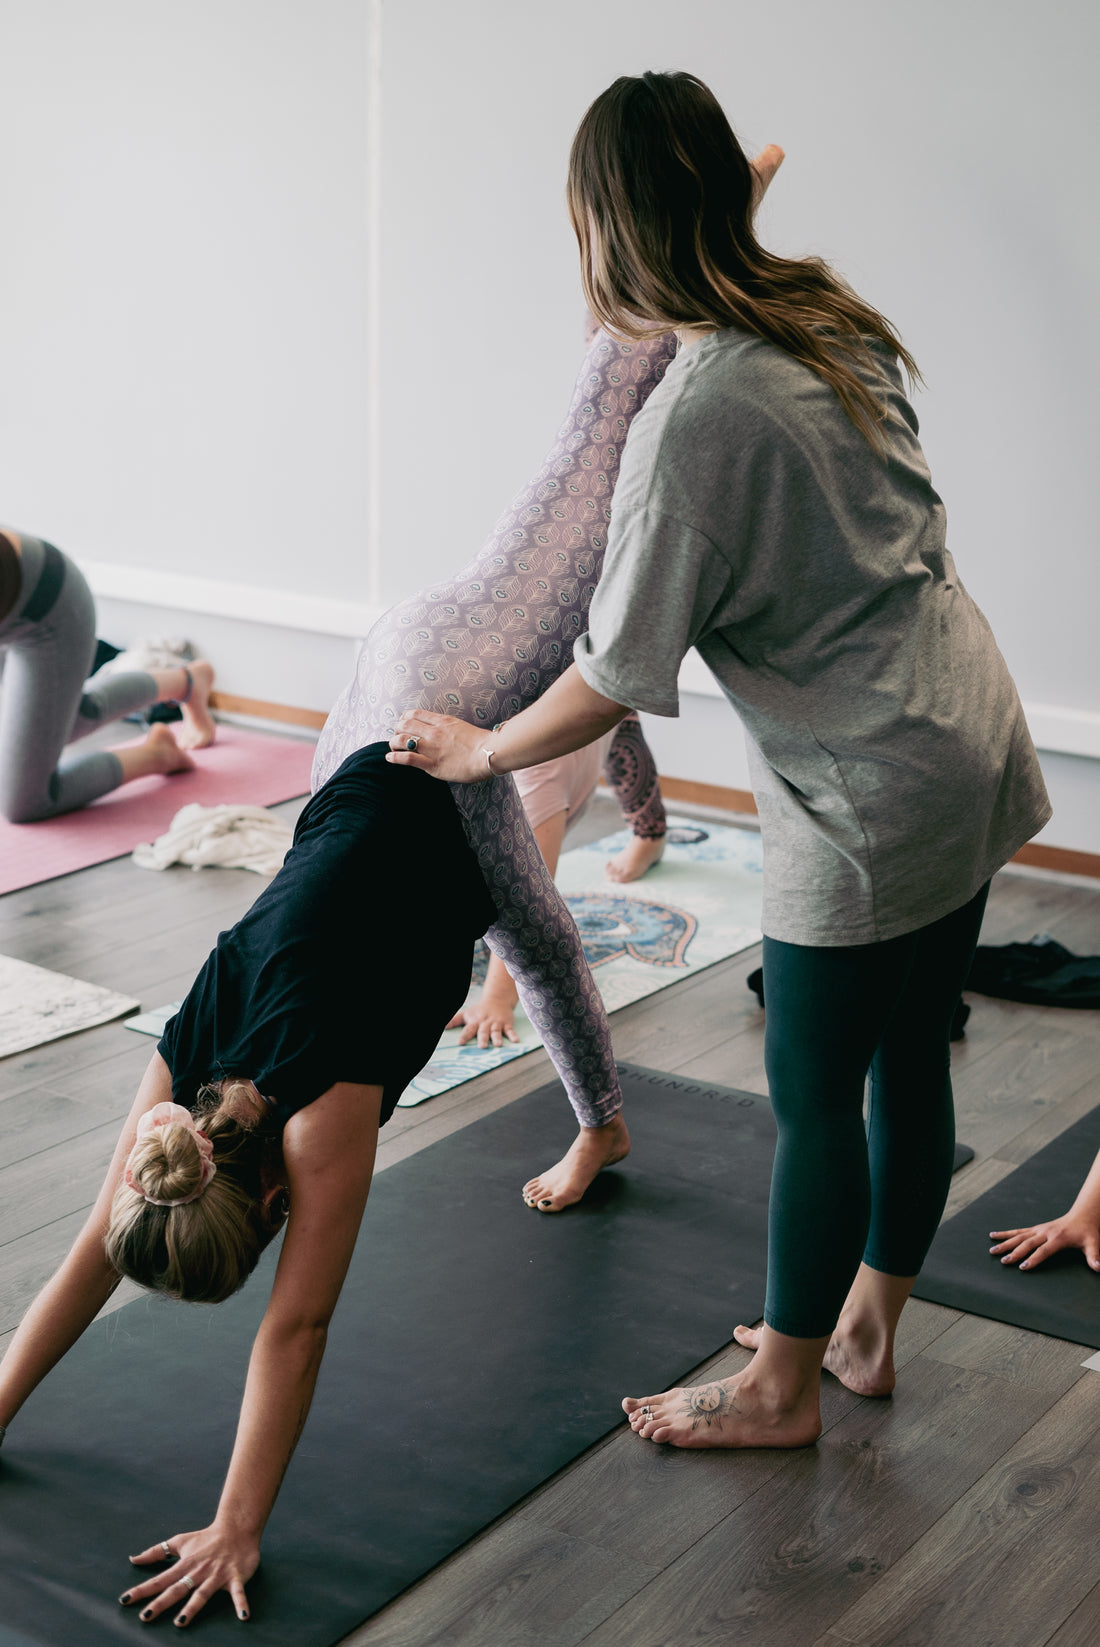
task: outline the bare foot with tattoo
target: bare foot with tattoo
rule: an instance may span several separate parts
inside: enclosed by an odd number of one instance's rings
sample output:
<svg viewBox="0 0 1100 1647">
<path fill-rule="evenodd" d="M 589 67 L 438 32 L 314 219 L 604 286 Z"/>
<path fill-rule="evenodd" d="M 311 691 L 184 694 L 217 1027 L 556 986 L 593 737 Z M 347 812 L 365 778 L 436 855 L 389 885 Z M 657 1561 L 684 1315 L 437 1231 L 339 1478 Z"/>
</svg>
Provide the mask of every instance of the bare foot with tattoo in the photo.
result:
<svg viewBox="0 0 1100 1647">
<path fill-rule="evenodd" d="M 579 1201 L 601 1169 L 623 1160 L 629 1152 L 631 1139 L 621 1113 L 601 1127 L 582 1128 L 566 1155 L 553 1167 L 524 1184 L 522 1195 L 528 1206 L 544 1212 L 556 1212 Z"/>
<path fill-rule="evenodd" d="M 640 878 L 662 857 L 667 837 L 663 836 L 652 838 L 636 836 L 613 858 L 604 866 L 607 878 L 617 883 L 628 883 Z"/>
<path fill-rule="evenodd" d="M 649 1440 L 686 1448 L 744 1448 L 767 1447 L 797 1448 L 812 1445 L 821 1434 L 817 1376 L 790 1398 L 778 1399 L 774 1390 L 754 1377 L 751 1365 L 744 1373 L 715 1382 L 674 1390 L 642 1399 L 626 1398 L 622 1403 L 635 1433 Z"/>
</svg>

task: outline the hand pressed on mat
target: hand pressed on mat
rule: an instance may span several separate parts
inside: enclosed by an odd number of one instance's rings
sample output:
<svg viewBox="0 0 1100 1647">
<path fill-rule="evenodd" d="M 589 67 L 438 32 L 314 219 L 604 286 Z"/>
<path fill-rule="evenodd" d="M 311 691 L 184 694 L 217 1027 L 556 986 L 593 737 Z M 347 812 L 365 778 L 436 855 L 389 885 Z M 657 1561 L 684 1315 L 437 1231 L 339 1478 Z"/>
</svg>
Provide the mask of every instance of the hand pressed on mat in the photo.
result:
<svg viewBox="0 0 1100 1647">
<path fill-rule="evenodd" d="M 1062 1217 L 1032 1226 L 1009 1230 L 990 1231 L 990 1235 L 996 1244 L 990 1248 L 991 1255 L 998 1256 L 1003 1264 L 1018 1264 L 1022 1271 L 1035 1268 L 1058 1251 L 1077 1248 L 1083 1252 L 1090 1267 L 1100 1271 L 1100 1227 L 1095 1219 L 1071 1211 Z"/>
<path fill-rule="evenodd" d="M 1019 1264 L 1021 1269 L 1034 1269 L 1056 1252 L 1069 1248 L 1080 1248 L 1092 1270 L 1100 1270 L 1100 1154 L 1098 1154 L 1073 1204 L 1065 1215 L 1033 1226 L 991 1231 L 990 1238 L 997 1244 L 990 1248 L 991 1255 L 999 1256 L 1002 1264 Z"/>
<path fill-rule="evenodd" d="M 260 1563 L 259 1538 L 236 1529 L 220 1527 L 216 1522 L 204 1530 L 174 1535 L 130 1558 L 135 1565 L 146 1566 L 174 1558 L 172 1565 L 119 1597 L 123 1606 L 141 1606 L 141 1622 L 151 1621 L 170 1608 L 180 1607 L 173 1621 L 178 1626 L 187 1625 L 219 1590 L 227 1590 L 238 1618 L 244 1621 L 250 1616 L 245 1587 Z"/>
</svg>

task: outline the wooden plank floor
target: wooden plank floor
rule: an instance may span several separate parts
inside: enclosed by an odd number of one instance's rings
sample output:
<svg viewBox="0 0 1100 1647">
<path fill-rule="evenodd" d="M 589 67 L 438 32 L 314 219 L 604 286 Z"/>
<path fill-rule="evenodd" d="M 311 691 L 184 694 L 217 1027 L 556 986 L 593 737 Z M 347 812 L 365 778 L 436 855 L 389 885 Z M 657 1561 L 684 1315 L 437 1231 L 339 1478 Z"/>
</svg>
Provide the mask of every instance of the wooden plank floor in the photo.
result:
<svg viewBox="0 0 1100 1647">
<path fill-rule="evenodd" d="M 1081 1370 L 1082 1348 L 914 1301 L 903 1320 L 898 1393 L 891 1402 L 861 1400 L 826 1379 L 825 1433 L 817 1447 L 800 1453 L 690 1454 L 643 1444 L 621 1427 L 351 1636 L 345 1647 L 575 1647 L 726 1647 L 918 1647 L 1084 1647 L 1100 1639 L 1100 1569 L 1094 1551 L 1100 1504 L 1100 1376 Z M 0 1061 L 0 1347 L 81 1224 L 153 1043 L 113 1023 Z M 124 859 L 0 898 L 0 952 L 126 991 L 153 1007 L 184 992 L 217 932 L 249 906 L 261 883 L 243 871 L 143 873 Z M 951 1209 L 977 1195 L 1100 1100 L 1099 1015 L 1032 1008 L 975 997 L 966 1040 L 954 1051 L 960 1133 L 978 1153 L 954 1181 Z M 754 949 L 615 1014 L 615 1049 L 626 1060 L 763 1091 L 762 1017 L 743 980 L 759 960 Z M 983 938 L 995 944 L 1046 930 L 1079 952 L 1100 953 L 1100 885 L 1011 871 L 996 878 Z M 541 1084 L 550 1066 L 540 1052 L 397 1117 L 383 1132 L 380 1170 Z M 748 1357 L 734 1345 L 706 1365 L 716 1375 L 739 1368 Z M 614 824 L 602 799 L 585 825 L 590 838 Z M 572 1132 L 563 1102 L 562 1144 Z"/>
</svg>

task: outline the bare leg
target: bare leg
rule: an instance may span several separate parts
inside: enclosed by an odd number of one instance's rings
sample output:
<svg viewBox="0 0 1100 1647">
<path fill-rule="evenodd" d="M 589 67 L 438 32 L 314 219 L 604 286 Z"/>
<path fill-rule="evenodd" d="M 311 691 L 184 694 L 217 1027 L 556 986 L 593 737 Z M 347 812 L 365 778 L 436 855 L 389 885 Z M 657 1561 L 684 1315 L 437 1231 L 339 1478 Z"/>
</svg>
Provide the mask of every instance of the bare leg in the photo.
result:
<svg viewBox="0 0 1100 1647">
<path fill-rule="evenodd" d="M 642 877 L 663 855 L 667 825 L 655 763 L 636 713 L 625 716 L 616 728 L 604 768 L 604 776 L 614 793 L 623 816 L 633 832 L 633 840 L 605 866 L 608 879 L 618 883 L 630 882 Z"/>
<path fill-rule="evenodd" d="M 177 740 L 182 749 L 196 749 L 206 747 L 213 742 L 216 734 L 216 725 L 209 711 L 209 699 L 214 677 L 213 666 L 205 660 L 197 660 L 184 667 L 150 671 L 157 685 L 158 701 L 174 701 L 178 703 L 183 717 L 183 727 Z"/>
<path fill-rule="evenodd" d="M 166 775 L 194 769 L 195 764 L 190 755 L 178 745 L 168 726 L 161 723 L 152 725 L 145 741 L 140 745 L 116 748 L 113 752 L 122 769 L 122 785 L 137 778 L 157 774 Z"/>
<path fill-rule="evenodd" d="M 842 1383 L 860 1396 L 883 1397 L 890 1395 L 895 1387 L 894 1344 L 898 1321 L 917 1277 L 895 1277 L 861 1264 L 824 1357 L 824 1367 Z M 746 1348 L 759 1350 L 763 1328 L 736 1327 L 734 1337 Z"/>
<path fill-rule="evenodd" d="M 757 1353 L 745 1371 L 736 1376 L 695 1387 L 681 1388 L 645 1398 L 625 1398 L 622 1404 L 634 1432 L 647 1439 L 683 1447 L 802 1447 L 814 1444 L 821 1432 L 819 1395 L 821 1364 L 830 1342 L 829 1338 L 801 1339 L 779 1334 L 766 1325 L 759 1330 Z"/>
</svg>

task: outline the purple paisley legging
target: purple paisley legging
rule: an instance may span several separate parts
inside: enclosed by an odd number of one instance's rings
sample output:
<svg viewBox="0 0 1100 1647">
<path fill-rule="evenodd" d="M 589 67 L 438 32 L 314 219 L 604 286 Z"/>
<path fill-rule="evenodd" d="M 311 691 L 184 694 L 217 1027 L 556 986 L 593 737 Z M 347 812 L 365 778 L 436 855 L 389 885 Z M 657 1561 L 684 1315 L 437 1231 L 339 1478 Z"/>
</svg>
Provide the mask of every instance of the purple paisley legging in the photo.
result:
<svg viewBox="0 0 1100 1647">
<path fill-rule="evenodd" d="M 564 425 L 541 468 L 498 523 L 482 552 L 455 577 L 394 606 L 377 621 L 361 647 L 355 676 L 336 703 L 321 734 L 312 774 L 316 791 L 354 750 L 391 736 L 397 718 L 408 709 L 427 708 L 490 728 L 526 708 L 568 667 L 601 571 L 611 499 L 629 424 L 660 380 L 676 349 L 674 335 L 644 344 L 621 341 L 599 330 L 588 348 Z M 476 785 L 451 785 L 462 822 L 496 904 L 498 919 L 485 937 L 515 979 L 524 1009 L 541 1034 L 582 1126 L 600 1126 L 615 1116 L 622 1103 L 606 1017 L 575 923 L 545 867 L 510 775 Z M 636 717 L 628 717 L 606 763 L 633 829 L 652 837 L 665 832 L 653 764 Z"/>
</svg>

